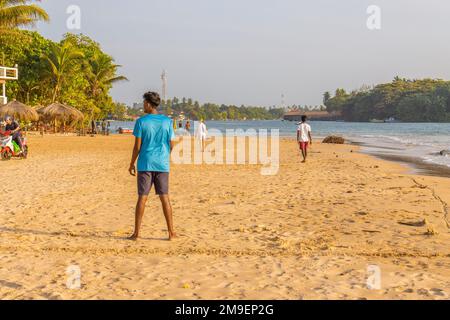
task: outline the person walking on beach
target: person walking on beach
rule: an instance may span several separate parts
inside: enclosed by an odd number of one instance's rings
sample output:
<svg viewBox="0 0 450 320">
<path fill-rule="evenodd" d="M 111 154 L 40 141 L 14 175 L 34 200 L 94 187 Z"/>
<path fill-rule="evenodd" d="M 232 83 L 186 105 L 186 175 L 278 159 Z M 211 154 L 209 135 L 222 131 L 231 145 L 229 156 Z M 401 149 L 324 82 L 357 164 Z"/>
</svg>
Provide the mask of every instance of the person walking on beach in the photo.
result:
<svg viewBox="0 0 450 320">
<path fill-rule="evenodd" d="M 299 124 L 297 130 L 297 139 L 303 158 L 302 164 L 303 163 L 305 163 L 308 155 L 308 149 L 309 145 L 313 145 L 312 144 L 311 126 L 307 123 L 307 116 L 302 116 L 302 120 Z"/>
<path fill-rule="evenodd" d="M 149 92 L 144 95 L 144 110 L 147 115 L 137 120 L 133 133 L 135 140 L 129 172 L 134 177 L 137 173 L 138 194 L 138 200 L 135 213 L 135 230 L 133 234 L 129 239 L 135 241 L 138 239 L 145 208 L 151 188 L 154 185 L 156 193 L 159 196 L 166 221 L 170 240 L 177 237 L 173 224 L 172 208 L 169 196 L 169 187 L 170 155 L 174 145 L 175 134 L 174 133 L 172 120 L 164 115 L 158 114 L 157 109 L 161 102 L 159 94 L 154 92 Z M 137 167 L 137 171 L 134 163 L 138 160 Z"/>
<path fill-rule="evenodd" d="M 196 134 L 197 139 L 199 139 L 201 144 L 202 150 L 204 153 L 206 146 L 207 128 L 205 123 L 203 119 L 201 119 L 200 123 L 198 126 Z"/>
</svg>

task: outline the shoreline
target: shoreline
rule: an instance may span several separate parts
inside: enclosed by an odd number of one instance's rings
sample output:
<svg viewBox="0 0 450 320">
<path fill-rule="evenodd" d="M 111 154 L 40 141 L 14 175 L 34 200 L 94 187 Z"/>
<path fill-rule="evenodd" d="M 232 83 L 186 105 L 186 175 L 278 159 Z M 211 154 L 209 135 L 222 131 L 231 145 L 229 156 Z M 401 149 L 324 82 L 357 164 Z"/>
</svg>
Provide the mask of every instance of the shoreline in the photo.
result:
<svg viewBox="0 0 450 320">
<path fill-rule="evenodd" d="M 414 174 L 439 177 L 450 178 L 450 167 L 443 165 L 432 163 L 427 162 L 419 157 L 408 156 L 404 156 L 392 154 L 387 154 L 379 153 L 372 151 L 368 150 L 364 150 L 365 147 L 370 148 L 363 143 L 347 140 L 350 145 L 357 146 L 361 148 L 360 152 L 367 155 L 380 159 L 387 161 L 399 163 L 404 165 L 410 169 L 412 174 Z M 397 150 L 402 150 L 400 149 L 394 149 Z M 385 149 L 389 148 L 383 147 Z"/>
<path fill-rule="evenodd" d="M 439 177 L 446 178 L 450 178 L 450 167 L 442 165 L 436 164 L 431 164 L 417 158 L 404 156 L 388 155 L 380 154 L 378 155 L 370 153 L 366 153 L 368 154 L 386 161 L 397 162 L 407 166 L 413 170 L 412 174 L 427 176 Z"/>
<path fill-rule="evenodd" d="M 345 138 L 345 142 L 344 145 L 357 146 L 359 150 L 358 151 L 359 153 L 370 156 L 375 158 L 394 163 L 398 163 L 403 165 L 409 169 L 410 174 L 428 176 L 433 177 L 437 177 L 450 178 L 450 167 L 443 165 L 431 163 L 428 163 L 419 157 L 405 156 L 390 154 L 392 155 L 387 154 L 379 153 L 363 149 L 367 147 L 364 143 L 353 141 L 350 139 Z M 320 137 L 318 138 L 314 138 L 315 143 L 321 143 L 325 137 Z M 296 140 L 296 138 L 291 136 L 284 136 L 280 139 Z M 399 148 L 394 150 L 403 150 Z M 378 147 L 376 146 L 370 146 L 373 147 Z M 385 149 L 389 148 L 383 147 Z"/>
</svg>

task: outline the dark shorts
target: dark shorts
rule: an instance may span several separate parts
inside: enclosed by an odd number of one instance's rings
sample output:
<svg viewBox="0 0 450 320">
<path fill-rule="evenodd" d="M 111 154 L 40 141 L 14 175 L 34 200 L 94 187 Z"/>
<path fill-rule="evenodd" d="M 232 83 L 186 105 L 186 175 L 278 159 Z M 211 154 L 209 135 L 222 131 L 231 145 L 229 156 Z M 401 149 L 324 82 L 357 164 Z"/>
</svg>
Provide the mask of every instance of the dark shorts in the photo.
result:
<svg viewBox="0 0 450 320">
<path fill-rule="evenodd" d="M 137 180 L 138 188 L 138 194 L 141 196 L 148 196 L 153 185 L 155 186 L 155 191 L 157 195 L 169 195 L 169 172 L 138 172 Z"/>
</svg>

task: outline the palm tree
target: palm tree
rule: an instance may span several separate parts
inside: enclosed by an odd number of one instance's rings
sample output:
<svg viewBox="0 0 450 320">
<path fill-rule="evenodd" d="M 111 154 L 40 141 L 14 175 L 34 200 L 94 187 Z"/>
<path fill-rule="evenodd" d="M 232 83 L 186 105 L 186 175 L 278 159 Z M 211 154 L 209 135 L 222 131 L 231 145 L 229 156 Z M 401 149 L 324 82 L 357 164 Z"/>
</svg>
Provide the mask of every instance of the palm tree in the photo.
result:
<svg viewBox="0 0 450 320">
<path fill-rule="evenodd" d="M 38 21 L 49 21 L 49 17 L 46 11 L 37 5 L 35 4 L 28 4 L 31 0 L 0 0 L 0 34 L 14 33 L 17 28 L 21 27 L 32 26 Z"/>
<path fill-rule="evenodd" d="M 331 99 L 331 95 L 329 91 L 326 91 L 323 95 L 323 102 L 325 106 L 330 99 Z"/>
<path fill-rule="evenodd" d="M 20 93 L 22 93 L 26 103 L 28 106 L 30 103 L 30 97 L 33 91 L 38 91 L 36 90 L 40 89 L 40 85 L 38 83 L 37 85 L 35 81 L 28 79 L 24 79 L 19 85 L 19 89 Z"/>
<path fill-rule="evenodd" d="M 60 45 L 52 44 L 50 54 L 44 56 L 43 59 L 47 62 L 49 69 L 47 72 L 50 79 L 53 84 L 52 97 L 52 103 L 56 102 L 59 97 L 61 88 L 64 85 L 67 78 L 73 70 L 75 61 L 84 57 L 84 53 L 80 50 L 69 41 L 65 41 Z"/>
<path fill-rule="evenodd" d="M 125 76 L 117 75 L 117 69 L 122 66 L 113 63 L 115 62 L 113 60 L 110 56 L 100 53 L 96 53 L 89 61 L 89 66 L 88 66 L 90 70 L 87 76 L 87 78 L 89 85 L 87 94 L 98 104 L 102 94 L 107 94 L 112 85 L 117 82 L 122 81 L 129 81 Z M 94 108 L 91 111 L 91 120 L 94 115 Z"/>
<path fill-rule="evenodd" d="M 112 85 L 113 84 L 120 81 L 129 81 L 125 76 L 120 76 L 116 75 L 117 69 L 122 66 L 113 63 L 113 59 L 107 55 L 101 54 L 95 54 L 89 62 L 90 68 L 90 72 L 88 76 L 89 88 L 89 93 L 94 99 L 98 97 L 101 93 L 107 93 Z"/>
</svg>

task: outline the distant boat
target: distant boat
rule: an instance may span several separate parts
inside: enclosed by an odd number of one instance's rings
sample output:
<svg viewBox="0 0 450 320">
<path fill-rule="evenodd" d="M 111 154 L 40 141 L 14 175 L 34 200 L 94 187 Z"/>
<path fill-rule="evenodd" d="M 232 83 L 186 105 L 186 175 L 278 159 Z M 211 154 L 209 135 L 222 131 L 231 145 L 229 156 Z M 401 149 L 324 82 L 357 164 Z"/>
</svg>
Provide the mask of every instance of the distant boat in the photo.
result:
<svg viewBox="0 0 450 320">
<path fill-rule="evenodd" d="M 122 127 L 118 128 L 117 132 L 120 134 L 131 134 L 133 133 L 133 129 L 125 128 L 120 128 Z"/>
<path fill-rule="evenodd" d="M 370 120 L 371 123 L 396 123 L 401 122 L 397 120 L 393 117 L 389 117 L 391 118 L 388 118 L 384 120 L 374 119 Z"/>
<path fill-rule="evenodd" d="M 399 121 L 393 117 L 391 117 L 387 119 L 383 122 L 388 123 L 397 123 L 401 121 Z"/>
</svg>

